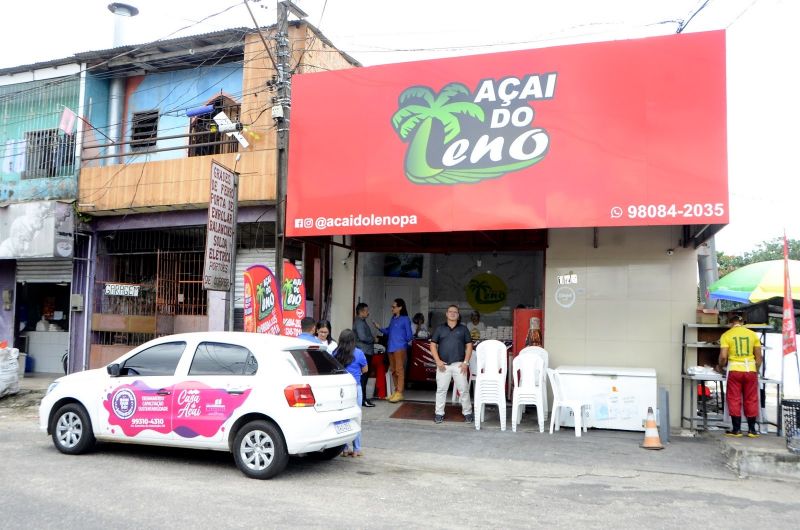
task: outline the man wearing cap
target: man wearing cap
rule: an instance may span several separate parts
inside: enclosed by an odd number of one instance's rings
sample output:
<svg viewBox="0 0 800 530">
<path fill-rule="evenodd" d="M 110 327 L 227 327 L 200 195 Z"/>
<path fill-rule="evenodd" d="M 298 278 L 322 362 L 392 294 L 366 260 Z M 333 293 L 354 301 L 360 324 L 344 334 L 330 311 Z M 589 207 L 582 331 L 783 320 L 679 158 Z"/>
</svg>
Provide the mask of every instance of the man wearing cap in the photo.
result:
<svg viewBox="0 0 800 530">
<path fill-rule="evenodd" d="M 748 425 L 748 437 L 755 438 L 759 435 L 755 425 L 758 414 L 759 401 L 758 396 L 758 375 L 762 362 L 762 355 L 760 339 L 757 334 L 743 325 L 743 321 L 741 315 L 732 315 L 729 320 L 731 328 L 720 337 L 720 348 L 719 365 L 721 369 L 727 367 L 728 372 L 727 381 L 727 403 L 733 428 L 725 434 L 729 436 L 741 437 L 741 410 L 744 402 L 744 410 Z"/>
</svg>

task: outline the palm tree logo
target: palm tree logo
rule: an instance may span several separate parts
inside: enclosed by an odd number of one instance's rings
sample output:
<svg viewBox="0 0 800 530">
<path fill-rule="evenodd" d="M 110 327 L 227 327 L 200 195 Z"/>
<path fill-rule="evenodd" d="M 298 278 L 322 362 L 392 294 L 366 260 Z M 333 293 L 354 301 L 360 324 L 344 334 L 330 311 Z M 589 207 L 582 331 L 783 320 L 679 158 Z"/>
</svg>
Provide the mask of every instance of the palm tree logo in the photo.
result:
<svg viewBox="0 0 800 530">
<path fill-rule="evenodd" d="M 283 305 L 284 310 L 291 310 L 296 309 L 298 305 L 290 302 L 290 297 L 294 291 L 294 284 L 293 280 L 289 278 L 284 280 L 282 285 Z"/>
<path fill-rule="evenodd" d="M 489 273 L 480 273 L 469 281 L 465 289 L 468 303 L 473 307 L 488 311 L 494 311 L 498 309 L 505 303 L 507 296 L 507 288 L 502 280 L 498 277 Z"/>
<path fill-rule="evenodd" d="M 470 100 L 471 94 L 468 88 L 460 83 L 449 83 L 437 95 L 431 88 L 424 86 L 413 86 L 403 91 L 398 99 L 400 107 L 392 117 L 392 126 L 400 138 L 409 144 L 406 154 L 405 165 L 405 174 L 410 181 L 416 184 L 444 184 L 475 183 L 486 179 L 499 177 L 509 172 L 519 170 L 534 164 L 543 158 L 544 154 L 531 160 L 518 161 L 487 167 L 446 168 L 429 165 L 428 154 L 430 145 L 434 140 L 433 129 L 435 121 L 439 123 L 443 130 L 443 145 L 448 144 L 459 137 L 462 132 L 461 117 L 470 117 L 481 123 L 486 123 L 484 108 Z"/>
<path fill-rule="evenodd" d="M 262 282 L 257 285 L 256 290 L 256 296 L 257 306 L 259 309 L 259 321 L 272 313 L 273 306 L 265 307 L 265 290 L 264 283 Z"/>
</svg>

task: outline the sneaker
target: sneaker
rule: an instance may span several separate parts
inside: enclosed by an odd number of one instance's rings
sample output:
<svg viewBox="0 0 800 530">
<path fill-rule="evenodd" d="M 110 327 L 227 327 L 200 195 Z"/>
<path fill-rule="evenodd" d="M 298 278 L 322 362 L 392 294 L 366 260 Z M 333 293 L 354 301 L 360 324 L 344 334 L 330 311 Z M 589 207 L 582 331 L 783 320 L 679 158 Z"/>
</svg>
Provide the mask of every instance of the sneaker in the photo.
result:
<svg viewBox="0 0 800 530">
<path fill-rule="evenodd" d="M 444 415 L 435 415 L 434 419 L 434 423 L 439 424 L 443 423 L 444 421 Z"/>
<path fill-rule="evenodd" d="M 760 437 L 760 434 L 758 432 L 754 431 L 749 431 L 747 435 L 750 438 L 756 438 Z"/>
<path fill-rule="evenodd" d="M 469 424 L 474 422 L 474 415 L 472 414 L 468 414 L 464 416 L 464 422 Z"/>
<path fill-rule="evenodd" d="M 731 437 L 736 437 L 738 438 L 743 436 L 743 435 L 741 431 L 726 431 L 725 434 L 726 436 Z"/>
<path fill-rule="evenodd" d="M 398 392 L 397 392 L 387 400 L 391 403 L 396 403 L 400 401 L 403 401 L 404 398 L 402 393 Z"/>
</svg>

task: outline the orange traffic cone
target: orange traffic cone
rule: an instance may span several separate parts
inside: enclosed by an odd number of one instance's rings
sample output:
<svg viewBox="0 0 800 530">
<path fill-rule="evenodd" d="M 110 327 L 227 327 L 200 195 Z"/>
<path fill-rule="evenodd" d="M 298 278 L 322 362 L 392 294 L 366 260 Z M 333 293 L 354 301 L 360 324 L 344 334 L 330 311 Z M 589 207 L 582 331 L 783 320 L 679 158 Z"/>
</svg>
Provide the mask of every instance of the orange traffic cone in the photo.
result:
<svg viewBox="0 0 800 530">
<path fill-rule="evenodd" d="M 660 441 L 660 437 L 656 423 L 652 407 L 648 407 L 648 411 L 645 426 L 645 435 L 643 443 L 640 447 L 653 450 L 659 450 L 664 448 Z"/>
</svg>

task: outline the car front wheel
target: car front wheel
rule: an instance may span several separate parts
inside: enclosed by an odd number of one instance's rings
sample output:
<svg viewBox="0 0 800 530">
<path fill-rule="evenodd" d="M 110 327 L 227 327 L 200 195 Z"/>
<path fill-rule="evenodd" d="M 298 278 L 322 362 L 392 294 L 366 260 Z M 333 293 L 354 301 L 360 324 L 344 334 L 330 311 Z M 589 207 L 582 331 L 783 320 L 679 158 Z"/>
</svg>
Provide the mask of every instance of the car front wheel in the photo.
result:
<svg viewBox="0 0 800 530">
<path fill-rule="evenodd" d="M 233 454 L 237 467 L 248 477 L 258 479 L 269 479 L 280 473 L 286 466 L 288 462 L 288 455 L 284 440 L 278 428 L 272 423 L 262 420 L 246 423 L 237 433 L 233 445 Z"/>
<path fill-rule="evenodd" d="M 51 431 L 55 447 L 62 453 L 75 455 L 86 452 L 93 446 L 95 441 L 90 420 L 85 410 L 80 404 L 71 403 L 61 407 L 55 414 Z"/>
</svg>

